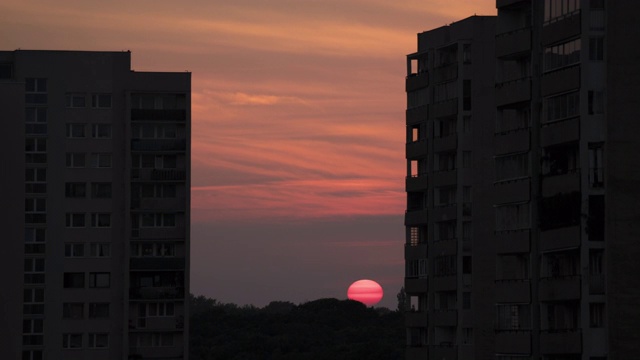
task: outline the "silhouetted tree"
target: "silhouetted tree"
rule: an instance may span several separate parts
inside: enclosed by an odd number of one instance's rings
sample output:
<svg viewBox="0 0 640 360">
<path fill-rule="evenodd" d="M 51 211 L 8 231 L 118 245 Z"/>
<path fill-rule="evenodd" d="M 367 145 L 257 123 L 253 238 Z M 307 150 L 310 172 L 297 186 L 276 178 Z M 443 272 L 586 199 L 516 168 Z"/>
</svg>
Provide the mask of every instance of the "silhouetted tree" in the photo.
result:
<svg viewBox="0 0 640 360">
<path fill-rule="evenodd" d="M 402 313 L 410 310 L 410 299 L 406 294 L 406 293 L 403 286 L 401 288 L 397 295 L 397 311 Z"/>
</svg>

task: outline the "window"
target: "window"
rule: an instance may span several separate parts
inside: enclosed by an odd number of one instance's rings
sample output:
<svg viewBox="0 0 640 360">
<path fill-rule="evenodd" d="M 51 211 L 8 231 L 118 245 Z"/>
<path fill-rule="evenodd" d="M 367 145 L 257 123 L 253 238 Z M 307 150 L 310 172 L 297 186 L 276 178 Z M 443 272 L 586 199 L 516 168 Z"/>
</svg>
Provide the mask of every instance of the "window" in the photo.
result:
<svg viewBox="0 0 640 360">
<path fill-rule="evenodd" d="M 436 235 L 435 237 L 437 241 L 452 240 L 456 238 L 456 220 L 450 220 L 446 221 L 436 222 Z"/>
<path fill-rule="evenodd" d="M 426 236 L 426 228 L 414 227 L 408 227 L 407 229 L 409 234 L 408 235 L 409 240 L 408 244 L 411 246 L 416 246 L 421 243 L 424 243 L 425 241 L 424 237 Z"/>
<path fill-rule="evenodd" d="M 463 186 L 463 215 L 466 216 L 471 216 L 472 214 L 472 187 L 470 186 Z"/>
<path fill-rule="evenodd" d="M 63 343 L 62 345 L 63 349 L 78 349 L 82 348 L 82 334 L 80 333 L 67 333 L 62 335 L 63 339 Z"/>
<path fill-rule="evenodd" d="M 434 262 L 434 276 L 449 276 L 457 274 L 457 257 L 454 255 L 447 255 L 445 256 L 441 256 L 435 257 Z"/>
<path fill-rule="evenodd" d="M 65 257 L 83 257 L 84 255 L 84 244 L 80 243 L 66 243 L 65 246 Z"/>
<path fill-rule="evenodd" d="M 155 94 L 135 93 L 131 95 L 131 105 L 133 109 L 154 109 L 158 110 L 165 109 L 186 109 L 186 98 L 184 94 Z"/>
<path fill-rule="evenodd" d="M 47 104 L 47 79 L 43 78 L 25 78 L 25 102 L 28 104 Z"/>
<path fill-rule="evenodd" d="M 42 273 L 44 272 L 45 260 L 42 258 L 28 258 L 24 259 L 24 272 L 27 273 Z"/>
<path fill-rule="evenodd" d="M 463 270 L 463 274 L 471 274 L 472 272 L 472 257 L 470 256 L 463 256 L 463 267 L 462 265 Z"/>
<path fill-rule="evenodd" d="M 580 257 L 577 250 L 569 250 L 565 251 L 544 253 L 542 257 L 541 266 L 541 278 L 554 278 L 574 276 L 580 274 Z"/>
<path fill-rule="evenodd" d="M 25 152 L 30 153 L 42 153 L 46 152 L 47 148 L 47 139 L 45 138 L 26 138 L 25 141 Z"/>
<path fill-rule="evenodd" d="M 463 62 L 469 64 L 471 63 L 472 55 L 471 48 L 471 44 L 463 44 Z"/>
<path fill-rule="evenodd" d="M 407 211 L 418 211 L 424 209 L 427 205 L 427 192 L 407 192 Z"/>
<path fill-rule="evenodd" d="M 89 287 L 92 288 L 109 288 L 110 286 L 110 273 L 90 273 L 89 276 Z"/>
<path fill-rule="evenodd" d="M 579 112 L 580 97 L 579 92 L 573 92 L 551 97 L 544 98 L 544 113 L 546 116 L 546 121 L 549 122 L 563 119 L 580 115 Z"/>
<path fill-rule="evenodd" d="M 142 313 L 147 317 L 170 317 L 174 316 L 174 303 L 168 302 L 162 302 L 158 303 L 148 303 L 144 304 L 144 303 L 140 304 L 141 308 L 139 310 L 141 315 Z"/>
<path fill-rule="evenodd" d="M 496 120 L 496 133 L 505 133 L 518 130 L 523 129 L 529 128 L 530 124 L 530 108 L 527 106 L 523 107 L 515 108 L 510 108 L 498 109 Z"/>
<path fill-rule="evenodd" d="M 84 284 L 85 282 L 84 278 L 85 274 L 81 272 L 70 272 L 68 273 L 64 273 L 63 276 L 63 287 L 66 288 L 84 288 Z"/>
<path fill-rule="evenodd" d="M 513 154 L 496 156 L 495 159 L 496 181 L 503 181 L 529 177 L 529 155 L 528 151 L 523 153 Z"/>
<path fill-rule="evenodd" d="M 451 171 L 456 169 L 456 152 L 442 152 L 436 154 L 435 159 L 435 169 L 438 171 Z"/>
<path fill-rule="evenodd" d="M 471 80 L 463 80 L 463 110 L 465 111 L 469 111 L 472 109 L 471 92 Z"/>
<path fill-rule="evenodd" d="M 25 223 L 30 224 L 46 224 L 46 199 L 42 198 L 25 198 Z"/>
<path fill-rule="evenodd" d="M 109 339 L 109 335 L 106 333 L 89 333 L 88 336 L 88 347 L 91 348 L 107 348 L 108 346 Z"/>
<path fill-rule="evenodd" d="M 589 60 L 594 61 L 604 61 L 604 37 L 593 37 L 589 39 Z"/>
<path fill-rule="evenodd" d="M 30 193 L 39 194 L 46 193 L 46 168 L 25 168 L 25 192 Z"/>
<path fill-rule="evenodd" d="M 175 169 L 177 166 L 177 155 L 164 155 L 134 154 L 132 157 L 132 167 L 137 168 L 145 168 L 168 169 Z"/>
<path fill-rule="evenodd" d="M 526 229 L 530 228 L 530 207 L 529 203 L 513 203 L 511 204 L 506 204 L 495 206 L 496 231 L 506 231 Z"/>
<path fill-rule="evenodd" d="M 26 315 L 44 315 L 44 288 L 25 288 L 23 294 L 24 294 L 24 298 L 23 313 Z"/>
<path fill-rule="evenodd" d="M 93 124 L 92 127 L 92 137 L 95 138 L 109 139 L 112 135 L 112 128 L 111 124 Z"/>
<path fill-rule="evenodd" d="M 166 125 L 142 124 L 133 124 L 132 127 L 132 135 L 134 138 L 147 139 L 173 139 L 177 137 L 178 129 L 176 125 L 164 124 Z"/>
<path fill-rule="evenodd" d="M 111 108 L 112 104 L 112 98 L 111 94 L 93 94 L 91 95 L 92 101 L 92 108 Z"/>
<path fill-rule="evenodd" d="M 471 116 L 463 116 L 463 133 L 471 133 Z"/>
<path fill-rule="evenodd" d="M 454 117 L 452 118 L 437 119 L 434 122 L 434 137 L 446 137 L 454 135 L 457 133 L 457 119 Z"/>
<path fill-rule="evenodd" d="M 407 108 L 410 109 L 418 107 L 427 105 L 428 93 L 426 88 L 418 90 L 412 91 L 407 93 Z"/>
<path fill-rule="evenodd" d="M 463 309 L 471 309 L 471 292 L 463 292 Z"/>
<path fill-rule="evenodd" d="M 529 279 L 529 254 L 505 254 L 503 255 L 498 255 L 496 261 L 496 280 L 500 281 L 523 280 Z"/>
<path fill-rule="evenodd" d="M 91 226 L 93 227 L 102 228 L 106 228 L 111 227 L 111 214 L 109 213 L 91 213 Z"/>
<path fill-rule="evenodd" d="M 84 94 L 66 94 L 65 98 L 66 102 L 66 107 L 69 108 L 82 108 L 86 107 L 86 98 Z"/>
<path fill-rule="evenodd" d="M 605 317 L 604 315 L 605 307 L 605 303 L 589 303 L 590 315 L 590 328 L 600 328 L 604 327 L 604 321 Z"/>
<path fill-rule="evenodd" d="M 110 257 L 110 244 L 108 243 L 90 243 L 89 246 L 90 251 L 89 252 L 89 256 L 94 257 Z"/>
<path fill-rule="evenodd" d="M 84 183 L 77 183 L 73 182 L 75 183 L 66 183 L 65 186 L 65 196 L 68 198 L 82 198 L 86 197 L 86 184 Z"/>
<path fill-rule="evenodd" d="M 167 213 L 144 213 L 140 215 L 141 222 L 140 220 L 141 227 L 173 227 L 176 225 L 175 214 Z"/>
<path fill-rule="evenodd" d="M 577 171 L 579 164 L 579 152 L 578 143 L 566 143 L 543 148 L 544 152 L 542 168 L 542 172 L 544 176 L 548 176 L 561 175 Z"/>
<path fill-rule="evenodd" d="M 456 204 L 457 188 L 454 186 L 450 186 L 446 187 L 434 188 L 435 196 L 435 206 L 450 206 Z"/>
<path fill-rule="evenodd" d="M 43 360 L 43 351 L 41 350 L 23 350 L 22 353 L 22 360 Z"/>
<path fill-rule="evenodd" d="M 85 214 L 83 213 L 67 213 L 66 216 L 66 227 L 69 228 L 81 228 L 85 227 Z"/>
<path fill-rule="evenodd" d="M 91 183 L 92 198 L 111 198 L 112 196 L 112 184 L 110 183 Z"/>
<path fill-rule="evenodd" d="M 579 63 L 580 59 L 581 43 L 580 39 L 576 39 L 571 41 L 544 48 L 544 70 L 549 71 Z"/>
<path fill-rule="evenodd" d="M 580 10 L 580 0 L 545 0 L 544 13 L 544 18 L 545 24 L 559 20 Z"/>
<path fill-rule="evenodd" d="M 25 112 L 25 123 L 47 123 L 47 107 L 26 107 Z"/>
<path fill-rule="evenodd" d="M 161 242 L 156 243 L 147 242 L 143 243 L 135 243 L 131 245 L 131 257 L 175 257 L 175 244 L 171 243 Z"/>
<path fill-rule="evenodd" d="M 417 142 L 423 140 L 423 132 L 421 129 L 422 126 L 419 124 L 415 124 L 417 125 L 411 125 L 407 127 L 407 143 Z"/>
<path fill-rule="evenodd" d="M 462 164 L 463 168 L 470 168 L 471 166 L 471 151 L 463 151 L 463 159 Z"/>
<path fill-rule="evenodd" d="M 434 85 L 434 102 L 442 102 L 454 99 L 458 97 L 458 92 L 457 81 L 452 81 L 441 84 Z"/>
<path fill-rule="evenodd" d="M 496 306 L 496 326 L 497 330 L 512 330 L 531 329 L 531 318 L 530 305 L 526 304 L 506 304 L 504 305 L 500 304 Z"/>
<path fill-rule="evenodd" d="M 22 333 L 23 335 L 23 345 L 31 346 L 36 345 L 43 345 L 43 319 L 23 319 L 23 329 Z"/>
<path fill-rule="evenodd" d="M 589 90 L 588 93 L 588 112 L 590 115 L 597 114 L 604 114 L 604 91 L 597 91 Z"/>
<path fill-rule="evenodd" d="M 604 241 L 605 231 L 605 195 L 589 195 L 588 202 L 587 232 L 589 241 Z"/>
<path fill-rule="evenodd" d="M 110 310 L 110 304 L 108 303 L 89 303 L 89 312 L 88 317 L 91 318 L 109 318 Z"/>
<path fill-rule="evenodd" d="M 46 229 L 44 228 L 25 228 L 25 242 L 27 243 L 40 242 L 45 242 L 46 240 Z"/>
<path fill-rule="evenodd" d="M 0 79 L 11 79 L 13 76 L 13 64 L 11 63 L 0 63 Z"/>
<path fill-rule="evenodd" d="M 173 333 L 138 333 L 133 343 L 140 347 L 158 347 L 173 346 Z"/>
<path fill-rule="evenodd" d="M 112 166 L 112 158 L 111 153 L 92 153 L 91 156 L 91 167 L 96 168 L 111 168 Z"/>
<path fill-rule="evenodd" d="M 66 125 L 66 137 L 69 138 L 85 138 L 86 134 L 85 133 L 86 124 L 80 123 L 69 123 L 67 124 Z"/>
<path fill-rule="evenodd" d="M 473 328 L 465 327 L 461 330 L 463 330 L 462 337 L 462 344 L 465 345 L 472 345 L 473 343 Z"/>
<path fill-rule="evenodd" d="M 81 168 L 86 166 L 86 162 L 85 161 L 86 157 L 84 153 L 66 153 L 66 167 L 69 168 Z"/>
<path fill-rule="evenodd" d="M 84 303 L 63 303 L 63 318 L 68 319 L 80 319 L 84 318 Z"/>
</svg>

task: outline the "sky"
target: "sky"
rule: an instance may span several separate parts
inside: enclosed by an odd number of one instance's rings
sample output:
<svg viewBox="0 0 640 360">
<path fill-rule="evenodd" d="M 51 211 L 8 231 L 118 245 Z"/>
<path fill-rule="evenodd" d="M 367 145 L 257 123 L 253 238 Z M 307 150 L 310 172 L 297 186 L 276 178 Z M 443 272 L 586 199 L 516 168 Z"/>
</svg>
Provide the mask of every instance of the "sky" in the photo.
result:
<svg viewBox="0 0 640 360">
<path fill-rule="evenodd" d="M 474 15 L 495 15 L 495 0 L 211 0 L 115 0 L 111 1 L 75 0 L 39 1 L 31 0 L 5 0 L 0 3 L 0 50 L 26 49 L 132 51 L 132 69 L 139 71 L 192 71 L 192 168 L 191 293 L 243 305 L 263 306 L 274 300 L 301 302 L 330 297 L 346 299 L 349 285 L 360 278 L 379 281 L 386 293 L 380 305 L 395 309 L 404 274 L 404 177 L 406 172 L 404 127 L 406 55 L 416 51 L 416 34 Z"/>
</svg>

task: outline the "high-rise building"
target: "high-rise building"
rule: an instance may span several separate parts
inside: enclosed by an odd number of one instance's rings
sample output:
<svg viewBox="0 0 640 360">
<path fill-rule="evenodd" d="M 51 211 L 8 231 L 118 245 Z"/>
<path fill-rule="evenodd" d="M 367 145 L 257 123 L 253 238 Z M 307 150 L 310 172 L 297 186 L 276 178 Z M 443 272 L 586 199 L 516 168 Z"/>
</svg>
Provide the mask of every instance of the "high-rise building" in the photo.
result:
<svg viewBox="0 0 640 360">
<path fill-rule="evenodd" d="M 187 359 L 189 272 L 190 156 L 190 73 L 141 72 L 131 71 L 131 52 L 35 51 L 0 51 L 0 112 L 4 137 L 2 143 L 2 240 L 5 250 L 0 252 L 1 276 L 5 287 L 0 296 L 0 358 L 13 360 L 76 359 Z"/>
<path fill-rule="evenodd" d="M 640 3 L 593 0 L 498 0 L 494 29 L 478 29 L 463 36 L 453 36 L 454 31 L 472 18 L 419 35 L 418 53 L 409 55 L 409 61 L 417 62 L 417 71 L 410 67 L 407 79 L 407 160 L 409 164 L 407 186 L 406 289 L 416 307 L 407 314 L 408 359 L 582 360 L 633 359 L 640 354 L 640 236 L 640 209 L 635 205 L 640 197 L 640 142 L 636 135 L 640 126 L 633 115 L 640 91 L 640 50 L 632 46 L 640 37 L 634 17 L 640 10 Z M 491 101 L 491 107 L 478 108 L 471 90 L 471 111 L 457 116 L 450 147 L 456 155 L 448 168 L 442 167 L 439 158 L 442 129 L 437 98 L 441 68 L 430 64 L 438 61 L 448 46 L 464 52 L 464 41 L 470 41 L 471 71 L 457 74 L 472 83 L 485 82 L 489 72 L 495 85 L 481 102 Z M 481 31 L 494 32 L 481 47 L 496 49 L 491 59 L 482 57 L 477 65 L 476 40 L 486 36 Z M 443 208 L 442 171 L 451 172 L 452 196 L 453 201 Z M 453 89 L 459 110 L 465 96 L 464 87 Z M 449 226 L 442 225 L 444 209 L 450 209 Z M 437 35 L 445 31 L 453 34 L 442 41 Z M 458 67 L 463 66 L 465 55 L 457 54 Z M 416 192 L 423 192 L 418 209 Z M 471 143 L 463 141 L 469 128 Z M 427 134 L 416 138 L 417 133 L 426 128 Z"/>
</svg>

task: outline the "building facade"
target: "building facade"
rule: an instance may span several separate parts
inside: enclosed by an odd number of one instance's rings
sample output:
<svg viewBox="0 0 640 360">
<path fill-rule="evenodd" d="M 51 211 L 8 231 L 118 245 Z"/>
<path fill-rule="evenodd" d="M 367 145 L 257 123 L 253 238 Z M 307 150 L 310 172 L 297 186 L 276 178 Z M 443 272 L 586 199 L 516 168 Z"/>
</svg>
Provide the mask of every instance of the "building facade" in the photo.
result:
<svg viewBox="0 0 640 360">
<path fill-rule="evenodd" d="M 407 287 L 420 303 L 420 294 L 426 294 L 424 310 L 407 313 L 408 335 L 407 359 L 583 360 L 632 359 L 640 353 L 640 294 L 639 229 L 640 212 L 635 204 L 640 197 L 638 125 L 633 114 L 640 84 L 637 64 L 639 50 L 631 46 L 640 36 L 632 19 L 640 4 L 597 0 L 498 0 L 493 58 L 469 74 L 472 84 L 487 71 L 494 77 L 493 108 L 484 113 L 473 107 L 470 125 L 473 146 L 467 150 L 460 139 L 465 129 L 456 128 L 456 153 L 468 151 L 473 155 L 470 203 L 456 193 L 456 208 L 462 207 L 462 222 L 458 209 L 453 239 L 460 254 L 449 260 L 458 283 L 453 296 L 455 314 L 441 310 L 438 292 L 443 281 L 440 271 L 439 198 L 438 163 L 427 163 L 424 187 L 433 198 L 419 219 L 429 226 L 420 256 L 413 245 L 414 215 L 411 210 L 413 173 L 407 178 Z M 437 136 L 436 103 L 428 104 L 421 121 Z M 411 87 L 418 77 L 435 78 L 439 70 L 435 68 L 424 75 L 409 73 L 407 80 L 409 105 L 417 87 Z M 438 327 L 445 313 L 456 328 L 446 340 L 438 336 Z M 415 259 L 424 259 L 424 279 L 415 279 L 410 266 Z M 437 56 L 445 45 L 432 38 L 424 57 Z M 471 228 L 465 232 L 464 207 L 472 209 Z M 425 340 L 415 341 L 415 324 L 424 331 Z M 427 145 L 425 159 L 437 155 L 438 149 Z M 407 128 L 412 129 L 413 109 L 407 109 Z M 407 160 L 413 161 L 412 141 L 407 142 Z M 438 29 L 419 35 L 419 53 L 409 55 L 409 60 L 421 53 L 420 36 L 444 30 Z M 450 171 L 465 171 L 464 165 L 458 162 Z M 416 281 L 423 281 L 420 289 L 411 288 Z M 472 278 L 467 291 L 465 276 Z M 439 86 L 428 82 L 423 88 Z"/>
<path fill-rule="evenodd" d="M 2 295 L 2 359 L 188 359 L 188 330 L 190 166 L 190 73 L 138 72 L 131 70 L 131 54 L 126 52 L 26 51 L 0 51 L 0 88 L 4 134 L 3 166 L 6 170 L 1 191 L 6 202 L 2 209 L 3 241 L 9 250 L 0 255 L 7 290 Z"/>
</svg>

